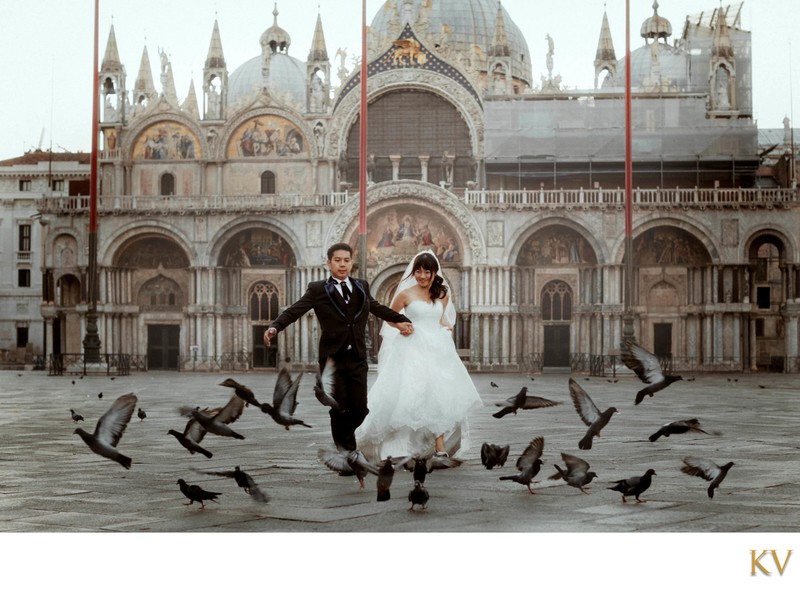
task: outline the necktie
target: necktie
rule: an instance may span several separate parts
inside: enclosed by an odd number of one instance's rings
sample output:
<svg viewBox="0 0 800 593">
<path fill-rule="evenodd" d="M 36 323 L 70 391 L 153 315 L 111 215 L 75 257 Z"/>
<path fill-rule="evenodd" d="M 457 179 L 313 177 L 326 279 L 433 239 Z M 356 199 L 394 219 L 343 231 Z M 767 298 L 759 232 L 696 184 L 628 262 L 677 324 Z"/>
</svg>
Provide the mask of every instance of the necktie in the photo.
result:
<svg viewBox="0 0 800 593">
<path fill-rule="evenodd" d="M 342 295 L 344 299 L 345 303 L 349 303 L 350 297 L 351 299 L 351 294 L 352 294 L 345 281 L 341 281 L 340 284 L 342 291 Z"/>
</svg>

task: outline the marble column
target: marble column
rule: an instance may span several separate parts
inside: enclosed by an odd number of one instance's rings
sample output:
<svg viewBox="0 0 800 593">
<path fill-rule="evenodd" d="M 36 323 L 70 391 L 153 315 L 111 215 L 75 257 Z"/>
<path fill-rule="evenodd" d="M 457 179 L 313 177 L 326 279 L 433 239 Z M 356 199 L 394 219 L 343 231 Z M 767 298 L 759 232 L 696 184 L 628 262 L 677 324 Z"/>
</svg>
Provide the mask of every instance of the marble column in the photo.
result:
<svg viewBox="0 0 800 593">
<path fill-rule="evenodd" d="M 428 182 L 428 171 L 430 156 L 428 155 L 419 155 L 418 158 L 420 162 L 421 170 L 421 182 Z"/>
<path fill-rule="evenodd" d="M 400 164 L 402 157 L 401 155 L 391 155 L 389 156 L 392 166 L 392 181 L 399 181 L 399 174 Z"/>
</svg>

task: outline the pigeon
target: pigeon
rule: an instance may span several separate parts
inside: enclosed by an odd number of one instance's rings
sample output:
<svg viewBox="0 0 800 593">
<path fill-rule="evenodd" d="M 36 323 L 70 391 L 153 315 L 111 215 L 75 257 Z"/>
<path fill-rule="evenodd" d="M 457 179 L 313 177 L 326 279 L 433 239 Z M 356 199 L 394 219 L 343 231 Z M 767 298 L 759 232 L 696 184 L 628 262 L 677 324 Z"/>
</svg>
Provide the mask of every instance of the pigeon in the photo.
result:
<svg viewBox="0 0 800 593">
<path fill-rule="evenodd" d="M 608 379 L 606 380 L 610 383 L 617 383 L 618 381 L 618 379 Z"/>
<path fill-rule="evenodd" d="M 658 431 L 649 436 L 649 441 L 654 442 L 662 436 L 667 437 L 673 434 L 682 434 L 688 432 L 699 432 L 718 436 L 723 433 L 717 431 L 705 430 L 696 418 L 692 419 L 676 421 L 662 425 Z"/>
<path fill-rule="evenodd" d="M 144 410 L 140 407 L 138 410 L 137 415 L 141 422 L 142 421 L 147 417 L 145 416 L 147 416 Z"/>
<path fill-rule="evenodd" d="M 587 450 L 592 448 L 592 441 L 595 436 L 599 437 L 601 430 L 605 427 L 612 417 L 618 410 L 614 407 L 610 407 L 601 413 L 589 395 L 574 379 L 570 378 L 569 383 L 570 394 L 575 408 L 583 422 L 589 427 L 585 435 L 579 442 L 579 448 L 583 450 Z"/>
<path fill-rule="evenodd" d="M 258 486 L 250 475 L 244 471 L 237 465 L 233 471 L 214 471 L 194 470 L 205 474 L 233 478 L 238 486 L 240 487 L 257 502 L 266 503 L 270 500 L 266 494 L 258 488 Z"/>
<path fill-rule="evenodd" d="M 179 486 L 182 493 L 188 498 L 190 502 L 184 505 L 190 505 L 195 501 L 201 504 L 201 509 L 204 509 L 204 501 L 208 500 L 216 502 L 216 498 L 222 493 L 207 491 L 196 485 L 189 485 L 182 479 L 178 479 L 177 483 Z"/>
<path fill-rule="evenodd" d="M 499 385 L 493 381 L 490 382 L 491 387 L 495 388 L 499 388 Z"/>
<path fill-rule="evenodd" d="M 536 494 L 531 488 L 532 479 L 538 474 L 542 464 L 541 456 L 543 451 L 544 443 L 544 436 L 538 436 L 531 441 L 516 462 L 516 467 L 519 471 L 518 474 L 498 477 L 501 480 L 511 480 L 520 484 L 526 485 L 531 494 Z"/>
<path fill-rule="evenodd" d="M 635 405 L 639 405 L 646 395 L 652 396 L 656 393 L 664 389 L 674 382 L 683 379 L 678 375 L 671 375 L 665 374 L 656 356 L 631 339 L 627 339 L 623 344 L 621 355 L 621 359 L 626 366 L 635 372 L 639 379 L 649 385 L 636 394 Z"/>
<path fill-rule="evenodd" d="M 683 459 L 684 466 L 680 470 L 686 474 L 701 477 L 707 481 L 711 482 L 707 490 L 709 498 L 713 498 L 714 494 L 714 489 L 718 488 L 720 484 L 726 476 L 729 470 L 734 464 L 734 462 L 729 462 L 722 466 L 719 466 L 715 463 L 707 459 L 689 456 Z"/>
<path fill-rule="evenodd" d="M 451 458 L 446 454 L 440 455 L 436 454 L 425 457 L 415 457 L 408 462 L 412 470 L 414 480 L 424 484 L 426 475 L 436 470 L 452 468 L 460 466 L 463 462 L 459 459 Z"/>
<path fill-rule="evenodd" d="M 493 469 L 495 467 L 502 467 L 507 459 L 511 447 L 508 445 L 501 447 L 495 444 L 491 444 L 484 442 L 481 448 L 481 461 L 485 468 L 489 470 Z"/>
<path fill-rule="evenodd" d="M 293 417 L 297 406 L 297 401 L 296 397 L 302 375 L 299 375 L 294 381 L 284 366 L 279 373 L 274 390 L 272 405 L 265 403 L 261 405 L 261 410 L 271 416 L 275 422 L 283 426 L 288 431 L 292 425 L 300 425 L 310 428 L 312 427 L 301 420 Z"/>
<path fill-rule="evenodd" d="M 103 395 L 103 394 L 104 393 L 100 392 L 97 397 L 99 398 L 97 399 L 102 399 Z"/>
<path fill-rule="evenodd" d="M 415 480 L 414 487 L 408 494 L 408 499 L 411 504 L 409 511 L 413 511 L 416 505 L 420 505 L 422 509 L 426 509 L 428 500 L 429 500 L 430 496 L 422 482 Z"/>
<path fill-rule="evenodd" d="M 379 468 L 375 465 L 369 462 L 364 454 L 359 450 L 350 451 L 342 450 L 335 452 L 323 449 L 318 450 L 318 457 L 328 468 L 338 472 L 343 476 L 355 475 L 359 481 L 360 489 L 364 490 L 365 486 L 364 479 L 369 472 L 376 476 L 379 472 Z"/>
<path fill-rule="evenodd" d="M 214 455 L 209 451 L 202 447 L 187 434 L 183 434 L 173 429 L 170 429 L 167 434 L 174 436 L 182 446 L 188 450 L 193 455 L 197 452 L 202 454 L 208 458 L 210 458 Z M 191 419 L 190 423 L 193 423 L 200 428 L 200 424 Z M 202 434 L 205 434 L 204 429 Z"/>
<path fill-rule="evenodd" d="M 404 466 L 409 460 L 408 456 L 399 460 L 395 460 L 389 455 L 378 469 L 377 486 L 377 501 L 381 502 L 390 500 L 390 489 L 396 469 Z"/>
<path fill-rule="evenodd" d="M 73 421 L 76 423 L 79 421 L 83 421 L 85 420 L 83 416 L 77 413 L 72 409 L 70 409 L 71 416 Z"/>
<path fill-rule="evenodd" d="M 570 454 L 562 452 L 561 455 L 567 468 L 563 471 L 557 464 L 553 464 L 558 473 L 550 475 L 548 479 L 553 480 L 564 479 L 569 485 L 579 489 L 583 494 L 590 494 L 585 487 L 598 475 L 593 471 L 589 471 L 589 464 L 584 460 Z"/>
<path fill-rule="evenodd" d="M 132 392 L 118 397 L 98 421 L 93 434 L 89 434 L 81 428 L 76 428 L 73 433 L 79 435 L 92 451 L 99 455 L 115 461 L 127 469 L 131 467 L 131 459 L 117 451 L 116 447 L 126 428 L 131 418 L 137 402 L 137 397 Z"/>
<path fill-rule="evenodd" d="M 233 388 L 236 395 L 246 402 L 247 405 L 252 405 L 257 408 L 261 408 L 261 404 L 256 399 L 251 389 L 244 385 L 239 383 L 232 378 L 228 378 L 218 385 Z"/>
<path fill-rule="evenodd" d="M 208 432 L 222 436 L 244 439 L 242 435 L 232 430 L 228 425 L 238 419 L 241 415 L 246 402 L 234 394 L 224 407 L 211 409 L 205 408 L 201 410 L 199 406 L 193 408 L 184 406 L 179 409 L 181 414 L 192 416 L 184 431 L 184 435 L 189 436 L 195 443 L 199 443 L 207 431 Z M 193 422 L 199 424 L 199 428 L 193 426 Z"/>
<path fill-rule="evenodd" d="M 646 502 L 645 500 L 640 499 L 640 495 L 650 487 L 652 482 L 652 476 L 657 475 L 654 469 L 648 469 L 644 475 L 640 476 L 636 476 L 613 482 L 616 485 L 607 489 L 617 491 L 622 494 L 622 502 L 627 503 L 626 496 L 635 496 L 637 503 Z"/>
<path fill-rule="evenodd" d="M 518 409 L 533 409 L 556 406 L 560 403 L 548 399 L 536 396 L 531 396 L 527 395 L 527 387 L 525 386 L 514 396 L 506 399 L 504 403 L 497 403 L 496 405 L 503 408 L 492 416 L 499 419 L 510 413 L 516 414 Z"/>
<path fill-rule="evenodd" d="M 335 364 L 332 358 L 328 358 L 322 372 L 318 372 L 316 376 L 316 382 L 314 388 L 315 396 L 322 405 L 329 407 L 336 411 L 340 411 L 340 406 L 334 397 L 334 386 Z"/>
</svg>

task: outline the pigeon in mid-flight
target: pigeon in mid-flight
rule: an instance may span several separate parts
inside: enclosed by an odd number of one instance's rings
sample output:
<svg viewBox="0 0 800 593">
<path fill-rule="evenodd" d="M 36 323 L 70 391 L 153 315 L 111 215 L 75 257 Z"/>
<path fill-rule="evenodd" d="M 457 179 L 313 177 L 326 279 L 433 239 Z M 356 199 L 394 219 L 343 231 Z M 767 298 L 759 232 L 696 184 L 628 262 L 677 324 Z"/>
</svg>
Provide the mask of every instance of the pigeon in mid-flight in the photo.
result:
<svg viewBox="0 0 800 593">
<path fill-rule="evenodd" d="M 602 412 L 598 408 L 588 394 L 574 379 L 569 378 L 569 387 L 570 393 L 574 406 L 582 421 L 589 427 L 585 435 L 579 442 L 579 448 L 583 450 L 591 449 L 593 438 L 600 436 L 600 432 L 608 423 L 613 415 L 619 411 L 615 407 L 611 407 Z"/>
<path fill-rule="evenodd" d="M 173 429 L 170 429 L 167 434 L 174 436 L 182 446 L 188 450 L 191 454 L 200 453 L 210 459 L 213 455 L 211 452 L 199 445 L 198 442 L 193 439 L 190 432 L 181 433 Z M 193 420 L 189 422 L 198 428 L 201 428 L 199 424 Z M 202 435 L 198 438 L 202 439 L 202 437 L 205 433 L 205 430 L 202 430 Z"/>
<path fill-rule="evenodd" d="M 116 447 L 124 432 L 131 418 L 137 402 L 137 396 L 131 393 L 118 397 L 98 421 L 93 434 L 90 434 L 81 428 L 76 428 L 73 434 L 78 434 L 94 453 L 115 461 L 127 469 L 131 467 L 131 459 L 118 451 Z"/>
<path fill-rule="evenodd" d="M 560 403 L 542 397 L 527 395 L 527 388 L 525 385 L 516 395 L 508 398 L 502 403 L 495 404 L 503 408 L 492 416 L 499 419 L 510 413 L 516 414 L 519 409 L 535 409 L 555 406 Z"/>
<path fill-rule="evenodd" d="M 654 442 L 661 437 L 668 437 L 674 434 L 682 434 L 688 432 L 698 432 L 718 436 L 722 434 L 721 432 L 712 430 L 706 430 L 696 418 L 691 419 L 676 421 L 664 424 L 660 427 L 658 431 L 649 436 L 649 441 Z"/>
<path fill-rule="evenodd" d="M 187 406 L 179 408 L 180 414 L 191 416 L 190 424 L 193 421 L 200 425 L 200 430 L 189 424 L 184 431 L 184 435 L 192 431 L 200 438 L 191 438 L 198 444 L 206 432 L 237 439 L 245 439 L 242 435 L 234 431 L 229 425 L 241 417 L 246 402 L 234 394 L 225 406 L 211 409 L 207 408 L 201 409 L 198 405 L 194 408 Z"/>
<path fill-rule="evenodd" d="M 652 476 L 657 475 L 654 469 L 648 469 L 644 475 L 631 477 L 626 479 L 615 481 L 613 486 L 607 489 L 620 492 L 622 496 L 622 502 L 627 503 L 626 496 L 634 496 L 638 504 L 647 501 L 640 499 L 640 495 L 648 489 L 652 483 Z"/>
<path fill-rule="evenodd" d="M 621 358 L 624 364 L 634 372 L 648 386 L 636 393 L 635 405 L 639 405 L 646 395 L 652 396 L 656 393 L 664 389 L 674 382 L 683 379 L 678 375 L 669 375 L 664 372 L 656 355 L 641 346 L 631 339 L 626 339 L 621 350 Z"/>
<path fill-rule="evenodd" d="M 178 479 L 177 482 L 182 493 L 189 499 L 189 503 L 183 503 L 186 505 L 190 505 L 194 502 L 199 502 L 201 505 L 200 509 L 204 509 L 205 501 L 207 500 L 217 502 L 216 499 L 222 493 L 207 491 L 197 485 L 189 485 L 182 479 Z"/>
<path fill-rule="evenodd" d="M 317 373 L 314 389 L 315 396 L 322 405 L 329 407 L 337 411 L 341 409 L 339 403 L 334 397 L 334 388 L 335 366 L 333 359 L 329 357 L 321 372 Z"/>
<path fill-rule="evenodd" d="M 566 465 L 566 469 L 562 469 L 556 464 L 553 466 L 558 470 L 556 474 L 551 475 L 548 479 L 553 480 L 564 479 L 567 484 L 578 489 L 585 494 L 590 494 L 586 488 L 592 479 L 599 476 L 593 471 L 589 471 L 589 463 L 582 459 L 570 454 L 562 452 L 561 455 L 563 460 Z"/>
<path fill-rule="evenodd" d="M 218 385 L 234 389 L 234 393 L 239 397 L 246 402 L 247 405 L 251 405 L 257 408 L 261 408 L 261 404 L 256 399 L 252 390 L 244 385 L 231 378 L 228 378 Z"/>
<path fill-rule="evenodd" d="M 542 464 L 541 456 L 543 451 L 544 443 L 544 436 L 538 436 L 531 441 L 516 462 L 516 468 L 520 471 L 516 475 L 499 476 L 499 480 L 511 480 L 515 482 L 526 486 L 531 494 L 535 494 L 531 487 L 532 480 L 538 473 Z"/>
<path fill-rule="evenodd" d="M 256 501 L 264 503 L 269 502 L 269 497 L 260 489 L 251 476 L 237 465 L 232 471 L 216 471 L 194 470 L 205 474 L 233 478 L 238 486 L 240 487 Z"/>
<path fill-rule="evenodd" d="M 273 401 L 272 405 L 265 403 L 261 405 L 262 411 L 270 415 L 275 422 L 283 426 L 288 431 L 291 426 L 300 425 L 310 428 L 312 427 L 294 416 L 297 405 L 297 393 L 302 375 L 293 380 L 285 367 L 279 372 L 274 389 L 273 396 Z"/>
<path fill-rule="evenodd" d="M 510 445 L 501 446 L 484 442 L 481 448 L 481 461 L 485 468 L 489 470 L 493 469 L 495 467 L 503 467 L 507 459 L 510 449 Z"/>
<path fill-rule="evenodd" d="M 362 490 L 365 488 L 365 478 L 368 472 L 378 476 L 378 467 L 368 461 L 365 455 L 359 450 L 350 451 L 344 450 L 332 451 L 321 448 L 318 452 L 318 458 L 330 469 L 337 472 L 342 476 L 350 476 L 355 475 Z"/>
<path fill-rule="evenodd" d="M 707 490 L 708 498 L 713 498 L 715 489 L 718 488 L 726 476 L 729 470 L 734 464 L 734 462 L 729 462 L 721 466 L 707 459 L 689 456 L 683 459 L 684 466 L 680 470 L 687 475 L 697 476 L 711 482 Z"/>
</svg>

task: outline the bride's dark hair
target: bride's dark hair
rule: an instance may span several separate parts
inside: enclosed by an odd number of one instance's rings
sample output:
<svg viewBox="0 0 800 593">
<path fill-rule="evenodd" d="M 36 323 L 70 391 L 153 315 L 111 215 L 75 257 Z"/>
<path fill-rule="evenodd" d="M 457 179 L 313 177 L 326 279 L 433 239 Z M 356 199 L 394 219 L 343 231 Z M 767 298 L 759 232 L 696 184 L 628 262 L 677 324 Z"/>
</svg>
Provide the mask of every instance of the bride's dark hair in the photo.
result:
<svg viewBox="0 0 800 593">
<path fill-rule="evenodd" d="M 448 288 L 444 284 L 444 280 L 442 276 L 438 274 L 439 270 L 437 259 L 431 253 L 421 253 L 416 258 L 413 264 L 411 272 L 409 276 L 413 276 L 414 272 L 419 269 L 423 269 L 429 271 L 434 275 L 429 290 L 429 294 L 432 300 L 443 299 L 447 294 Z"/>
</svg>

